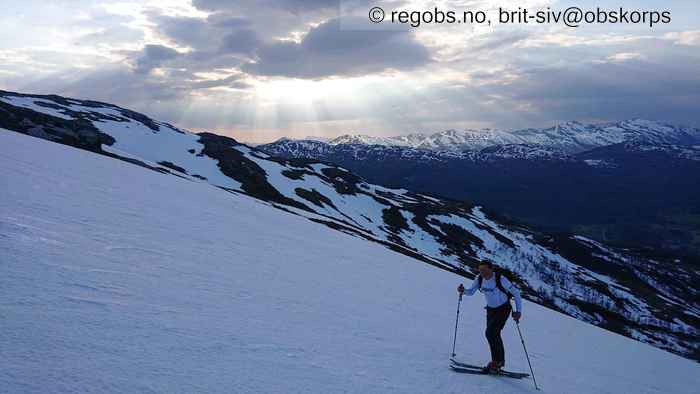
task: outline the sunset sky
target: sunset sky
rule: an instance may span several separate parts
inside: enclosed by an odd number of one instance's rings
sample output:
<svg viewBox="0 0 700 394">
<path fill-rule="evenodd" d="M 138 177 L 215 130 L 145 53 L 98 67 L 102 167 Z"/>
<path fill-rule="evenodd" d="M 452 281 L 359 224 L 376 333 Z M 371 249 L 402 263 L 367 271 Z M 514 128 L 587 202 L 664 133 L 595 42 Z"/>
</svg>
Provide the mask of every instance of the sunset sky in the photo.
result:
<svg viewBox="0 0 700 394">
<path fill-rule="evenodd" d="M 28 0 L 0 2 L 0 89 L 41 94 L 57 94 L 114 103 L 194 131 L 212 131 L 245 141 L 263 142 L 282 137 L 333 136 L 348 133 L 391 135 L 440 131 L 451 128 L 505 128 L 546 127 L 565 120 L 604 121 L 639 117 L 700 127 L 700 4 L 694 1 L 604 0 L 598 2 L 533 0 L 415 1 L 319 0 L 158 0 L 154 1 Z M 437 6 L 445 10 L 486 10 L 494 17 L 499 6 L 514 6 L 532 9 L 564 9 L 569 6 L 670 10 L 672 23 L 654 25 L 583 25 L 575 29 L 561 25 L 468 25 L 423 25 L 417 28 L 369 24 L 366 13 L 375 5 L 390 10 L 428 10 Z"/>
</svg>

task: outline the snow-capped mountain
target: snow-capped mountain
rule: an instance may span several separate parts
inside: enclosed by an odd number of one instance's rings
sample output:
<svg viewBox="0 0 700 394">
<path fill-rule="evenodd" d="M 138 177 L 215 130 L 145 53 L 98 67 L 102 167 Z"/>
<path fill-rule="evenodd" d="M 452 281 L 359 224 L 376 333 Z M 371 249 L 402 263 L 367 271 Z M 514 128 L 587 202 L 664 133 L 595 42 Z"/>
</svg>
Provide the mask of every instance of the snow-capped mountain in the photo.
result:
<svg viewBox="0 0 700 394">
<path fill-rule="evenodd" d="M 354 144 L 327 144 L 305 141 L 280 141 L 258 147 L 274 156 L 321 160 L 343 166 L 372 182 L 471 201 L 523 222 L 551 231 L 576 231 L 603 242 L 621 245 L 662 250 L 679 258 L 700 260 L 700 232 L 695 218 L 700 207 L 700 200 L 692 197 L 700 192 L 700 146 L 692 136 L 698 130 L 641 121 L 627 121 L 602 129 L 624 131 L 615 138 L 598 138 L 596 143 L 611 143 L 624 138 L 629 140 L 597 147 L 578 153 L 569 153 L 551 144 L 508 143 L 461 151 L 420 149 L 415 147 Z M 589 127 L 570 124 L 562 130 L 578 129 L 578 139 Z"/>
<path fill-rule="evenodd" d="M 700 307 L 696 302 L 698 291 L 698 273 L 689 267 L 659 258 L 648 258 L 633 251 L 616 249 L 580 236 L 549 235 L 507 222 L 477 206 L 400 189 L 392 189 L 368 183 L 344 168 L 316 161 L 280 159 L 229 138 L 209 133 L 194 134 L 115 105 L 57 97 L 0 92 L 0 127 L 9 130 L 74 146 L 204 185 L 212 185 L 239 198 L 244 195 L 253 197 L 271 206 L 329 228 L 379 245 L 446 271 L 473 278 L 477 261 L 485 259 L 495 260 L 520 285 L 526 298 L 577 318 L 688 357 L 698 359 Z M 306 141 L 311 146 L 329 146 L 321 143 Z M 427 154 L 436 154 L 423 150 L 413 150 Z"/>
<path fill-rule="evenodd" d="M 413 133 L 413 134 L 389 137 L 380 137 L 365 135 L 357 135 L 349 134 L 343 135 L 329 141 L 330 145 L 349 145 L 347 144 L 393 146 L 441 151 L 459 152 L 463 150 L 477 150 L 494 144 L 497 138 L 500 143 L 523 143 L 524 139 L 515 137 L 509 134 L 486 129 L 484 130 L 447 130 L 439 133 L 429 134 Z"/>
<path fill-rule="evenodd" d="M 460 161 L 474 163 L 485 163 L 503 160 L 572 161 L 574 157 L 557 149 L 539 145 L 517 144 L 495 145 L 486 147 L 480 151 L 465 150 L 461 152 L 445 150 L 430 150 L 403 146 L 375 144 L 368 145 L 355 143 L 325 143 L 317 141 L 303 140 L 293 140 L 284 138 L 271 143 L 259 145 L 260 149 L 272 155 L 287 158 L 312 159 L 333 162 L 341 162 L 345 160 L 364 160 L 368 159 L 376 161 L 407 160 L 413 160 L 419 162 L 441 162 Z"/>
<path fill-rule="evenodd" d="M 307 136 L 301 139 L 303 140 L 307 140 L 323 142 L 328 142 L 332 139 L 328 137 L 316 136 Z"/>
<path fill-rule="evenodd" d="M 478 151 L 484 148 L 497 145 L 518 144 L 524 144 L 529 142 L 525 139 L 510 133 L 491 129 L 475 130 L 470 129 L 464 130 L 457 130 L 451 129 L 442 132 L 426 135 L 413 147 L 420 149 L 427 149 L 437 151 Z"/>
<path fill-rule="evenodd" d="M 231 193 L 180 173 L 163 174 L 100 155 L 8 131 L 0 130 L 0 181 L 9 186 L 0 193 L 0 293 L 2 317 L 0 391 L 11 393 L 335 393 L 339 392 L 394 393 L 536 393 L 532 381 L 453 373 L 447 366 L 455 326 L 456 286 L 460 278 L 372 242 L 328 228 L 239 193 Z M 697 363 L 582 322 L 525 300 L 521 326 L 539 388 L 548 393 L 691 393 L 700 385 L 700 367 Z M 463 298 L 456 342 L 457 358 L 474 364 L 487 361 L 488 352 L 483 335 L 484 321 L 483 300 L 477 296 Z M 516 328 L 509 321 L 503 332 L 508 370 L 530 372 Z M 123 119 L 133 133 L 183 136 L 164 126 L 155 131 Z M 94 121 L 102 129 L 113 127 L 112 121 Z M 108 112 L 107 107 L 92 107 L 98 114 Z"/>
<path fill-rule="evenodd" d="M 351 144 L 364 145 L 373 145 L 396 146 L 405 146 L 409 147 L 413 145 L 413 141 L 409 138 L 393 137 L 381 137 L 365 135 L 360 134 L 358 135 L 345 134 L 347 135 L 342 135 L 333 139 L 328 142 L 331 145 Z"/>
<path fill-rule="evenodd" d="M 697 160 L 696 146 L 700 146 L 700 129 L 641 120 L 630 120 L 614 123 L 584 125 L 577 122 L 570 122 L 546 129 L 525 129 L 508 132 L 491 130 L 469 130 L 463 131 L 451 130 L 431 135 L 412 134 L 408 136 L 390 137 L 377 137 L 362 135 L 345 135 L 324 143 L 320 141 L 281 139 L 273 143 L 260 145 L 262 149 L 275 155 L 292 158 L 310 158 L 335 162 L 334 157 L 351 154 L 355 157 L 378 156 L 400 156 L 430 160 L 466 160 L 474 162 L 486 162 L 502 159 L 545 160 L 557 160 L 570 161 L 576 155 L 596 148 L 626 143 L 628 148 L 664 151 L 676 157 Z"/>
<path fill-rule="evenodd" d="M 432 134 L 412 134 L 407 136 L 387 137 L 376 137 L 364 135 L 345 135 L 330 141 L 330 145 L 349 144 L 395 146 L 441 151 L 459 152 L 464 151 L 480 151 L 485 148 L 503 145 L 527 145 L 559 150 L 565 153 L 574 154 L 597 147 L 610 145 L 628 141 L 643 141 L 653 144 L 684 145 L 700 144 L 700 129 L 691 127 L 677 126 L 660 122 L 637 119 L 623 121 L 597 124 L 585 124 L 573 121 L 560 124 L 553 127 L 539 129 L 531 128 L 508 131 L 488 129 L 476 130 L 448 130 Z"/>
<path fill-rule="evenodd" d="M 490 161 L 502 159 L 528 160 L 535 161 L 572 161 L 576 159 L 572 156 L 560 150 L 551 148 L 543 145 L 515 144 L 505 144 L 503 145 L 496 145 L 482 149 L 478 154 L 482 161 Z"/>
</svg>

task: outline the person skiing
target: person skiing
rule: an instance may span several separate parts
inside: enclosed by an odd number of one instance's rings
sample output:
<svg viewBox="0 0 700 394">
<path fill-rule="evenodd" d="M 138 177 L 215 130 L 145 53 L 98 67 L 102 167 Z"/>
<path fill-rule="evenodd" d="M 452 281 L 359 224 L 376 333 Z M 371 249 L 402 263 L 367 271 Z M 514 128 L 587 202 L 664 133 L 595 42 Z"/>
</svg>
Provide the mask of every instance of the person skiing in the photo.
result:
<svg viewBox="0 0 700 394">
<path fill-rule="evenodd" d="M 465 294 L 472 297 L 478 289 L 484 294 L 486 302 L 486 327 L 485 334 L 491 351 L 491 361 L 482 369 L 487 373 L 497 372 L 505 366 L 505 350 L 500 334 L 506 323 L 512 309 L 510 298 L 515 298 L 516 310 L 512 312 L 513 319 L 518 323 L 522 315 L 522 301 L 519 290 L 504 276 L 499 272 L 494 270 L 494 264 L 490 261 L 485 260 L 480 262 L 478 266 L 479 274 L 474 280 L 471 286 L 467 290 L 461 283 L 458 288 L 459 295 Z"/>
</svg>

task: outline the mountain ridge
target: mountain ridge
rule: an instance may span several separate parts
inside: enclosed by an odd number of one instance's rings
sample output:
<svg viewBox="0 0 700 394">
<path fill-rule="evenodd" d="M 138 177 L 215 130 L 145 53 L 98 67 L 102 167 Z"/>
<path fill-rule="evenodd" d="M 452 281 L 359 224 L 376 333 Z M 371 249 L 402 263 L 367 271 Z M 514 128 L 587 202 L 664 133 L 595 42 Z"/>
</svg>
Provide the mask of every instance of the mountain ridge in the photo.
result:
<svg viewBox="0 0 700 394">
<path fill-rule="evenodd" d="M 485 148 L 500 145 L 515 145 L 519 144 L 534 145 L 558 149 L 567 154 L 575 154 L 598 147 L 634 140 L 642 140 L 652 143 L 675 144 L 686 145 L 694 143 L 700 144 L 700 129 L 686 126 L 679 126 L 668 123 L 636 118 L 622 121 L 584 124 L 577 121 L 570 121 L 544 128 L 530 128 L 509 130 L 483 129 L 469 129 L 461 130 L 451 129 L 440 132 L 423 134 L 417 133 L 404 136 L 384 137 L 377 137 L 359 134 L 345 134 L 327 142 L 331 145 L 351 144 L 392 146 L 439 151 L 461 152 L 466 151 L 479 151 Z"/>
</svg>

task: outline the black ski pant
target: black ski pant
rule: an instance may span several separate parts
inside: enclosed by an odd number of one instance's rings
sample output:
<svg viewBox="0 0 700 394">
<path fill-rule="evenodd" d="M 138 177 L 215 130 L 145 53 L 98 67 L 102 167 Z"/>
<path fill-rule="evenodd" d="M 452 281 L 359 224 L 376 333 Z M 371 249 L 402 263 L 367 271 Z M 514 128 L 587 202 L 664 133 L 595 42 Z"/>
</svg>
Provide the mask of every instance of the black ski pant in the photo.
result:
<svg viewBox="0 0 700 394">
<path fill-rule="evenodd" d="M 511 306 L 509 302 L 507 302 L 500 306 L 495 308 L 486 307 L 487 313 L 487 325 L 485 333 L 490 348 L 492 360 L 501 363 L 505 363 L 505 352 L 503 343 L 500 334 L 506 323 L 511 311 Z"/>
</svg>

